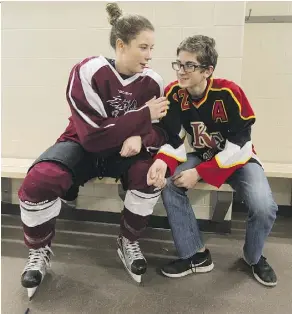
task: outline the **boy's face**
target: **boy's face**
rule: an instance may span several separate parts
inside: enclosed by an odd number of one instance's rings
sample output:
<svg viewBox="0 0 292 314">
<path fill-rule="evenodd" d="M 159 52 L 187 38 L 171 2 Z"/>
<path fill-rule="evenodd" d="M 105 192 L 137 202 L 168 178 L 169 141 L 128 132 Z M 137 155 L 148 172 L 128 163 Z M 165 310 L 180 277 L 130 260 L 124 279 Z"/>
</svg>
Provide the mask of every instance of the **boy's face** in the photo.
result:
<svg viewBox="0 0 292 314">
<path fill-rule="evenodd" d="M 176 70 L 177 77 L 179 84 L 182 88 L 192 88 L 196 86 L 199 86 L 206 81 L 208 77 L 212 74 L 213 70 L 212 66 L 206 69 L 198 66 L 202 65 L 198 62 L 196 54 L 181 50 L 178 55 L 176 61 L 179 65 L 184 65 L 184 68 L 181 66 L 179 70 Z M 178 65 L 175 66 L 178 68 Z"/>
</svg>

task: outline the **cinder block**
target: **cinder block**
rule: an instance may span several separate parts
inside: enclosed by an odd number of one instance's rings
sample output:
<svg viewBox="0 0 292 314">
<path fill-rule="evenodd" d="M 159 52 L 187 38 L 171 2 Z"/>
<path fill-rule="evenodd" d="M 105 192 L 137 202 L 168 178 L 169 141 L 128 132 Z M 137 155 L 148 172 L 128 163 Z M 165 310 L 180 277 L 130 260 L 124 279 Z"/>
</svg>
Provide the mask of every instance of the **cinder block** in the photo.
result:
<svg viewBox="0 0 292 314">
<path fill-rule="evenodd" d="M 153 52 L 153 57 L 166 58 L 172 58 L 176 56 L 176 50 L 179 44 L 182 40 L 183 39 L 182 34 L 182 29 L 180 28 L 175 28 L 171 27 L 167 28 L 163 28 L 159 27 L 161 28 L 157 28 L 155 35 L 156 45 L 155 43 L 155 48 Z"/>
<path fill-rule="evenodd" d="M 109 27 L 110 25 L 107 20 L 107 15 L 105 9 L 106 2 L 93 1 L 83 2 L 54 2 L 46 1 L 44 2 L 8 2 L 2 3 L 2 21 L 3 29 L 37 29 L 41 30 L 46 29 L 69 29 L 86 28 Z"/>
<path fill-rule="evenodd" d="M 110 199 L 93 197 L 85 196 L 79 196 L 77 200 L 77 208 L 99 211 L 112 212 L 120 212 L 123 208 L 123 204 L 121 200 L 115 199 Z"/>
<path fill-rule="evenodd" d="M 246 2 L 244 1 L 234 1 L 222 2 L 218 1 L 215 5 L 214 19 L 214 23 L 217 27 L 217 25 L 225 26 L 230 25 L 234 26 L 239 25 L 244 25 L 245 17 L 245 6 Z"/>
<path fill-rule="evenodd" d="M 200 26 L 213 25 L 214 21 L 213 17 L 214 13 L 215 3 L 213 2 L 206 2 L 196 1 L 182 2 L 176 1 L 178 2 L 153 2 L 153 6 L 155 10 L 155 26 L 162 27 L 177 26 L 175 27 L 188 26 Z"/>
<path fill-rule="evenodd" d="M 289 15 L 290 12 L 291 14 L 291 2 L 289 1 L 248 1 L 246 7 L 246 14 L 248 15 L 249 10 L 252 9 L 252 15 L 255 16 L 270 16 L 285 15 Z"/>
<path fill-rule="evenodd" d="M 233 81 L 239 85 L 241 85 L 241 76 L 242 62 L 242 58 L 220 58 L 219 56 L 217 66 L 214 73 L 214 77 L 217 78 L 224 78 Z"/>
</svg>

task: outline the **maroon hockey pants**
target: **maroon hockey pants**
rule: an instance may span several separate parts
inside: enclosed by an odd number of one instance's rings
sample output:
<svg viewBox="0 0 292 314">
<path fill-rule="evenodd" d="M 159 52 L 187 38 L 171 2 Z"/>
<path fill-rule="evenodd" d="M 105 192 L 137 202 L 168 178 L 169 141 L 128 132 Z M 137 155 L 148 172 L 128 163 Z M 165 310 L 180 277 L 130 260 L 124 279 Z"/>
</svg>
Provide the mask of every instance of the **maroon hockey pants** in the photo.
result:
<svg viewBox="0 0 292 314">
<path fill-rule="evenodd" d="M 50 243 L 55 234 L 55 223 L 61 209 L 61 198 L 65 196 L 73 183 L 72 175 L 66 168 L 59 164 L 52 162 L 43 161 L 33 166 L 25 178 L 18 192 L 24 233 L 24 242 L 30 248 L 36 249 L 44 246 Z M 160 195 L 160 192 L 154 192 L 152 187 L 147 186 L 147 172 L 153 161 L 149 154 L 149 159 L 136 161 L 129 169 L 123 179 L 126 180 L 127 190 L 123 208 L 120 229 L 121 234 L 131 241 L 137 240 L 146 228 L 149 218 Z"/>
</svg>

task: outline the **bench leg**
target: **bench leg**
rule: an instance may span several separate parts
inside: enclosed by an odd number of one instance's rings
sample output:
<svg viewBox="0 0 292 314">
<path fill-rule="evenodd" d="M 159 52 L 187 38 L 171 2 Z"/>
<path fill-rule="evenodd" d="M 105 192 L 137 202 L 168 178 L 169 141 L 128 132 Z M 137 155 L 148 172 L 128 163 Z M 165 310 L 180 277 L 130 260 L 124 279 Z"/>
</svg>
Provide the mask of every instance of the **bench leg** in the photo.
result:
<svg viewBox="0 0 292 314">
<path fill-rule="evenodd" d="M 292 179 L 291 182 L 291 196 L 290 205 L 292 205 Z"/>
<path fill-rule="evenodd" d="M 211 221 L 218 222 L 223 222 L 225 218 L 227 213 L 232 205 L 233 199 L 233 193 L 231 192 L 227 192 L 219 191 L 221 192 L 213 191 L 211 192 L 210 203 L 213 214 L 211 220 Z"/>
<path fill-rule="evenodd" d="M 12 203 L 12 183 L 10 178 L 1 178 L 1 190 L 2 202 L 11 203 Z"/>
<path fill-rule="evenodd" d="M 123 202 L 124 202 L 126 194 L 126 192 L 123 188 L 122 184 L 118 184 L 118 192 L 119 196 Z"/>
</svg>

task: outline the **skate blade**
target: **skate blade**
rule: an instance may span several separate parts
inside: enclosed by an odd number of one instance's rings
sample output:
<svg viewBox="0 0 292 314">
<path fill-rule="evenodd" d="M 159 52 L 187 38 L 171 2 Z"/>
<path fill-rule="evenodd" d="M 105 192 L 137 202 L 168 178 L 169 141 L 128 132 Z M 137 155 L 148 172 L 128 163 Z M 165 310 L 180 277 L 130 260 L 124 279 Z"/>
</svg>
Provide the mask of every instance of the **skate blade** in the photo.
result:
<svg viewBox="0 0 292 314">
<path fill-rule="evenodd" d="M 119 250 L 119 247 L 117 251 L 120 258 L 123 263 L 125 268 L 131 277 L 139 284 L 141 284 L 142 279 L 142 275 L 137 275 L 131 272 L 128 268 L 126 264 L 126 262 L 122 253 L 120 249 Z"/>
<path fill-rule="evenodd" d="M 27 288 L 27 291 L 29 300 L 31 300 L 36 291 L 38 287 L 33 287 L 35 288 Z"/>
</svg>

